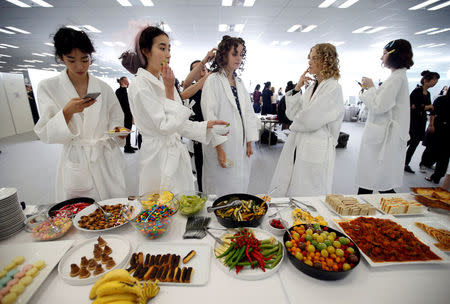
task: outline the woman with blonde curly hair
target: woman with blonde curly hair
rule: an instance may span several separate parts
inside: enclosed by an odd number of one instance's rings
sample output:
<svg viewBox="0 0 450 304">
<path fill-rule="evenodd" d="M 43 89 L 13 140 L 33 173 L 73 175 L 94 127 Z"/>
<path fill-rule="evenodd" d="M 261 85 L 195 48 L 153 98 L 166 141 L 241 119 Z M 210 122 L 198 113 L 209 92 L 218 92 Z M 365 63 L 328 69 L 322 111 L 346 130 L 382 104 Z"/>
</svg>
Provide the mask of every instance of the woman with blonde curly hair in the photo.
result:
<svg viewBox="0 0 450 304">
<path fill-rule="evenodd" d="M 324 43 L 313 46 L 308 56 L 309 62 L 309 67 L 301 76 L 295 88 L 286 93 L 286 116 L 293 121 L 290 127 L 291 132 L 284 146 L 272 180 L 271 188 L 278 186 L 276 196 L 315 196 L 331 193 L 335 155 L 335 150 L 344 113 L 344 106 L 342 89 L 338 81 L 340 76 L 338 55 L 334 46 L 328 43 Z M 306 82 L 310 83 L 304 94 L 301 94 L 301 89 Z M 315 79 L 307 78 L 306 73 L 314 75 Z"/>
</svg>

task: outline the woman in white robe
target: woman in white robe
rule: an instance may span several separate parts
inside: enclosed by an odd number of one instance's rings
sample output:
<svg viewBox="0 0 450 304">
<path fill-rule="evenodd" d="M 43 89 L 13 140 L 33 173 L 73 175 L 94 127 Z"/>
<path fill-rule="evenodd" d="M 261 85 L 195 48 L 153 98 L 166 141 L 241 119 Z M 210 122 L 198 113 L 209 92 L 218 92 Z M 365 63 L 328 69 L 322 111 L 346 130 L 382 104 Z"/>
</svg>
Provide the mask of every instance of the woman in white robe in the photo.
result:
<svg viewBox="0 0 450 304">
<path fill-rule="evenodd" d="M 246 193 L 248 189 L 251 166 L 250 157 L 253 153 L 252 142 L 258 141 L 258 127 L 260 123 L 254 112 L 250 97 L 241 79 L 237 77 L 235 71 L 243 66 L 246 51 L 244 39 L 224 36 L 218 47 L 215 59 L 212 65 L 213 72 L 204 83 L 201 100 L 202 111 L 205 119 L 210 120 L 220 119 L 230 122 L 229 133 L 228 137 L 214 135 L 209 145 L 203 145 L 203 190 L 209 194 L 223 195 L 231 193 Z"/>
<path fill-rule="evenodd" d="M 410 110 L 409 92 L 406 71 L 413 65 L 411 44 L 408 41 L 401 39 L 392 41 L 385 46 L 381 59 L 384 66 L 391 69 L 392 73 L 377 90 L 374 86 L 373 81 L 369 78 L 363 77 L 361 86 L 367 90 L 359 96 L 368 109 L 368 115 L 362 138 L 357 166 L 356 183 L 359 187 L 358 194 L 370 194 L 375 190 L 392 193 L 396 187 L 402 186 L 403 182 L 404 167 L 407 144 L 409 138 Z"/>
<path fill-rule="evenodd" d="M 109 130 L 121 126 L 123 122 L 123 114 L 115 94 L 108 85 L 87 72 L 91 62 L 91 55 L 94 51 L 92 44 L 85 33 L 68 28 L 61 28 L 54 36 L 56 55 L 67 67 L 58 76 L 44 80 L 38 85 L 37 98 L 40 110 L 40 118 L 34 129 L 36 133 L 43 142 L 51 144 L 64 144 L 57 168 L 56 183 L 56 200 L 61 201 L 76 197 L 90 197 L 96 200 L 102 200 L 117 197 L 124 197 L 126 193 L 125 175 L 126 165 L 117 141 L 104 133 Z M 102 93 L 94 100 L 88 99 L 81 99 L 88 93 L 98 92 Z"/>
<path fill-rule="evenodd" d="M 309 60 L 309 68 L 305 71 L 294 89 L 286 93 L 286 116 L 293 121 L 290 127 L 291 131 L 281 153 L 271 184 L 271 189 L 277 188 L 273 196 L 314 196 L 332 193 L 332 185 L 335 155 L 335 150 L 344 113 L 344 106 L 342 89 L 337 80 L 339 76 L 339 62 L 336 49 L 332 44 L 316 44 L 311 50 L 308 56 Z M 306 76 L 308 72 L 316 77 L 315 81 L 311 83 L 302 96 L 300 89 L 308 80 Z"/>
<path fill-rule="evenodd" d="M 130 83 L 128 94 L 129 94 L 130 104 L 136 126 L 143 138 L 142 146 L 140 152 L 140 159 L 139 190 L 140 194 L 155 191 L 168 190 L 176 194 L 194 190 L 194 177 L 192 172 L 191 161 L 186 145 L 182 143 L 180 136 L 206 143 L 210 140 L 212 132 L 208 130 L 217 124 L 226 125 L 225 121 L 211 121 L 195 122 L 188 120 L 192 113 L 191 109 L 184 106 L 175 88 L 175 77 L 169 65 L 170 59 L 170 42 L 167 34 L 158 28 L 150 26 L 144 29 L 137 35 L 135 53 L 127 52 L 122 55 L 123 65 L 131 72 L 138 75 Z"/>
</svg>

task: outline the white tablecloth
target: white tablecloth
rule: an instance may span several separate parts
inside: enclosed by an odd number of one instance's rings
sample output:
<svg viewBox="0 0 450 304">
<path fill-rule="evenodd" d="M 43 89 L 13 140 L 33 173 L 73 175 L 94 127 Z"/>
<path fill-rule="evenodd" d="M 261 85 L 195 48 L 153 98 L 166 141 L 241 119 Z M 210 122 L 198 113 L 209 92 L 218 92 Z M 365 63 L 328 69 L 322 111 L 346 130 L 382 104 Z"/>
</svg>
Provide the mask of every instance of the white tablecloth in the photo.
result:
<svg viewBox="0 0 450 304">
<path fill-rule="evenodd" d="M 219 269 L 216 261 L 213 256 L 211 260 L 209 282 L 204 286 L 191 287 L 177 286 L 162 286 L 158 295 L 148 303 L 224 303 L 229 304 L 246 303 L 316 303 L 418 303 L 449 303 L 450 295 L 450 265 L 404 265 L 381 268 L 372 268 L 364 261 L 344 279 L 337 281 L 323 281 L 310 277 L 296 269 L 286 257 L 278 273 L 265 279 L 257 281 L 245 281 L 236 279 Z M 90 303 L 88 296 L 91 285 L 83 286 L 71 286 L 60 279 L 56 267 L 37 291 L 29 303 L 38 304 L 60 303 L 71 304 Z M 177 214 L 166 235 L 156 240 L 149 240 L 144 237 L 129 224 L 110 232 L 129 238 L 134 250 L 142 242 L 188 242 L 214 244 L 213 238 L 207 236 L 201 240 L 181 240 L 187 218 Z M 84 240 L 94 237 L 98 233 L 85 233 L 72 228 L 62 239 L 76 239 L 74 246 Z M 333 227 L 330 220 L 334 217 L 320 201 L 320 198 L 302 198 L 314 205 Z M 2 245 L 15 243 L 32 242 L 31 236 L 24 231 L 17 235 L 0 243 Z M 427 211 L 425 218 L 450 222 L 450 216 Z M 422 215 L 402 219 L 398 221 L 411 223 L 424 218 Z M 291 210 L 285 209 L 282 213 L 284 219 L 292 224 Z M 210 226 L 221 227 L 213 216 Z M 267 216 L 260 228 L 266 229 L 268 221 Z M 273 199 L 274 202 L 287 199 Z M 219 235 L 221 231 L 211 231 Z M 268 214 L 274 212 L 270 208 Z"/>
</svg>

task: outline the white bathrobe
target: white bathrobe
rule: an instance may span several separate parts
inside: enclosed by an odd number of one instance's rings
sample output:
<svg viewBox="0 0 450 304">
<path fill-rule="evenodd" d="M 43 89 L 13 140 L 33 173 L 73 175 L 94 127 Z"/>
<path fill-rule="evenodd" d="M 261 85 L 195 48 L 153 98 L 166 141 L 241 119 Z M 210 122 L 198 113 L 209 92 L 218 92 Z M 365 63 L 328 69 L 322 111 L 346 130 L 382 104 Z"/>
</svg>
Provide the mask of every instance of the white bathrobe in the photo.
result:
<svg viewBox="0 0 450 304">
<path fill-rule="evenodd" d="M 286 115 L 294 123 L 289 127 L 291 131 L 281 153 L 271 184 L 270 189 L 280 186 L 272 196 L 316 196 L 332 193 L 332 185 L 335 155 L 335 150 L 344 113 L 344 106 L 342 89 L 337 80 L 331 78 L 321 82 L 311 98 L 314 85 L 310 85 L 303 95 L 299 93 L 292 95 L 293 91 L 286 92 Z"/>
<path fill-rule="evenodd" d="M 34 129 L 36 133 L 43 142 L 63 144 L 63 150 L 57 167 L 56 184 L 56 201 L 61 201 L 76 197 L 91 197 L 98 201 L 126 195 L 126 185 L 125 180 L 126 164 L 122 153 L 119 147 L 119 143 L 123 145 L 123 140 L 118 140 L 109 137 L 104 133 L 117 126 L 123 126 L 123 113 L 116 96 L 112 90 L 107 84 L 90 74 L 89 73 L 88 93 L 100 92 L 101 94 L 93 105 L 87 108 L 81 113 L 75 113 L 67 125 L 62 110 L 70 99 L 79 97 L 74 86 L 68 77 L 66 69 L 60 75 L 42 81 L 39 85 L 37 97 L 41 116 Z"/>
<path fill-rule="evenodd" d="M 361 142 L 357 168 L 356 183 L 359 187 L 372 190 L 388 190 L 402 186 L 403 180 L 404 166 L 407 148 L 406 143 L 409 138 L 410 108 L 408 82 L 406 75 L 406 68 L 394 70 L 378 89 L 371 88 L 363 93 L 360 97 L 368 109 L 368 115 Z"/>
<path fill-rule="evenodd" d="M 210 131 L 207 131 L 207 122 L 195 122 L 188 120 L 192 112 L 188 107 L 183 106 L 179 95 L 175 89 L 175 100 L 166 99 L 165 88 L 162 78 L 157 78 L 147 70 L 140 68 L 135 79 L 130 82 L 128 93 L 131 108 L 136 126 L 142 136 L 142 146 L 140 152 L 140 163 L 139 188 L 140 194 L 153 191 L 168 190 L 176 194 L 181 192 L 194 190 L 194 178 L 189 154 L 186 145 L 181 142 L 181 136 L 194 140 L 207 143 L 211 139 Z"/>
<path fill-rule="evenodd" d="M 203 114 L 205 120 L 223 120 L 230 123 L 230 132 L 228 136 L 223 136 L 215 135 L 211 140 L 210 145 L 203 145 L 203 188 L 206 193 L 210 194 L 223 195 L 231 193 L 246 193 L 248 189 L 251 166 L 250 158 L 246 156 L 247 146 L 247 142 L 253 142 L 258 140 L 258 127 L 260 123 L 254 112 L 250 97 L 242 81 L 239 77 L 235 77 L 236 87 L 243 119 L 241 119 L 232 90 L 225 73 L 223 71 L 214 73 L 208 77 L 204 84 L 202 91 L 201 105 Z M 219 164 L 215 147 L 221 143 L 227 159 L 232 161 L 232 166 L 227 168 L 222 168 Z"/>
</svg>

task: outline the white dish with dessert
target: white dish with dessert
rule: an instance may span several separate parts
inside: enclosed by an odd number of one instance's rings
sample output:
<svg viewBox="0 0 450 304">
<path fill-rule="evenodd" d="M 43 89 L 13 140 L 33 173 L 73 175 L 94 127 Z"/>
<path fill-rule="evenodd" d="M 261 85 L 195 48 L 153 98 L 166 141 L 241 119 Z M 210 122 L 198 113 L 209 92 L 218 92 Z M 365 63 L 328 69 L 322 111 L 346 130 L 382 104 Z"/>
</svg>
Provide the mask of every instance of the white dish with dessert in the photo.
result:
<svg viewBox="0 0 450 304">
<path fill-rule="evenodd" d="M 75 246 L 65 254 L 58 266 L 58 272 L 61 278 L 67 283 L 71 285 L 85 285 L 94 283 L 100 277 L 111 270 L 123 267 L 129 259 L 131 252 L 131 246 L 129 241 L 122 237 L 114 235 L 101 235 L 100 237 L 96 237 L 86 240 Z"/>
<path fill-rule="evenodd" d="M 370 195 L 359 195 L 358 197 L 386 213 L 392 215 L 396 217 L 405 216 L 420 216 L 424 215 L 425 207 L 414 199 L 414 196 L 407 194 L 372 194 Z"/>
</svg>

